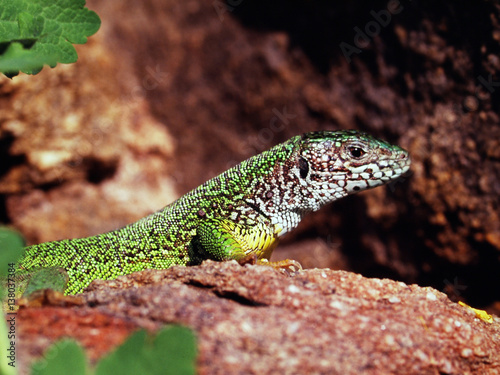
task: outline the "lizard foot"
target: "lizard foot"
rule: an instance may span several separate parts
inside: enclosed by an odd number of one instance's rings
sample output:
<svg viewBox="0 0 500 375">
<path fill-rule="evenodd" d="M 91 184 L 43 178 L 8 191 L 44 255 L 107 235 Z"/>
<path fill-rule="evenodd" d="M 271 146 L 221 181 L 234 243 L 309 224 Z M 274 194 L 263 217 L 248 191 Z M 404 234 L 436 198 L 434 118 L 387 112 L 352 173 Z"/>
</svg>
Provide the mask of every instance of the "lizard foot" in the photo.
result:
<svg viewBox="0 0 500 375">
<path fill-rule="evenodd" d="M 30 294 L 29 296 L 23 296 L 17 300 L 17 304 L 21 307 L 31 307 L 54 306 L 68 307 L 69 306 L 80 306 L 86 304 L 81 296 L 64 295 L 62 292 L 51 289 L 38 289 Z"/>
<path fill-rule="evenodd" d="M 285 272 L 286 274 L 290 274 L 302 270 L 302 268 L 301 264 L 297 261 L 291 259 L 287 259 L 278 261 L 270 261 L 264 258 L 262 259 L 257 260 L 257 264 L 263 265 L 270 266 L 278 270 Z"/>
</svg>

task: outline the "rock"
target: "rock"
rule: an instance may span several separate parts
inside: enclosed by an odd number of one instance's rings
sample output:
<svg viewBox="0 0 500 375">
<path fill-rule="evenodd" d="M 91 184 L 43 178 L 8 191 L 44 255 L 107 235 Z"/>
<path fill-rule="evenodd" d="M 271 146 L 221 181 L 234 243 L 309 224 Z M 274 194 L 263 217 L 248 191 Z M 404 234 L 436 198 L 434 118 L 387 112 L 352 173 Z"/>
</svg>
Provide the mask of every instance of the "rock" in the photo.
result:
<svg viewBox="0 0 500 375">
<path fill-rule="evenodd" d="M 173 267 L 167 270 L 150 270 L 123 276 L 111 281 L 94 281 L 81 296 L 87 302 L 85 307 L 20 309 L 18 320 L 21 353 L 30 353 L 30 358 L 22 356 L 23 367 L 33 359 L 33 354 L 40 354 L 57 336 L 69 335 L 77 338 L 87 350 L 93 362 L 126 337 L 125 333 L 142 326 L 155 332 L 160 325 L 178 323 L 191 327 L 197 334 L 199 352 L 197 368 L 201 374 L 227 373 L 290 374 L 380 374 L 385 373 L 414 374 L 495 374 L 500 365 L 500 319 L 495 316 L 490 324 L 477 318 L 473 310 L 450 301 L 444 294 L 434 289 L 385 279 L 370 279 L 354 273 L 324 269 L 303 270 L 289 276 L 269 267 L 251 265 L 241 266 L 234 261 L 221 263 L 206 261 L 199 267 Z M 105 336 L 105 342 L 98 342 Z"/>
<path fill-rule="evenodd" d="M 385 187 L 350 197 L 306 218 L 300 227 L 283 240 L 282 245 L 297 245 L 298 240 L 327 243 L 296 259 L 310 267 L 343 268 L 369 276 L 392 278 L 432 286 L 441 290 L 456 277 L 467 288 L 459 291 L 462 298 L 494 309 L 500 299 L 499 266 L 500 234 L 500 132 L 498 110 L 498 44 L 500 8 L 496 2 L 383 2 L 237 2 L 226 7 L 221 1 L 196 3 L 167 0 L 150 0 L 139 8 L 133 0 L 114 2 L 90 0 L 86 4 L 102 18 L 102 28 L 84 45 L 78 45 L 79 62 L 43 70 L 39 75 L 0 79 L 0 220 L 20 230 L 30 243 L 91 235 L 121 227 L 165 206 L 177 197 L 246 158 L 302 132 L 324 129 L 359 128 L 409 149 L 412 159 L 411 175 Z M 347 59 L 340 43 L 352 44 L 363 33 L 364 44 Z M 387 6 L 400 4 L 388 17 Z"/>
</svg>

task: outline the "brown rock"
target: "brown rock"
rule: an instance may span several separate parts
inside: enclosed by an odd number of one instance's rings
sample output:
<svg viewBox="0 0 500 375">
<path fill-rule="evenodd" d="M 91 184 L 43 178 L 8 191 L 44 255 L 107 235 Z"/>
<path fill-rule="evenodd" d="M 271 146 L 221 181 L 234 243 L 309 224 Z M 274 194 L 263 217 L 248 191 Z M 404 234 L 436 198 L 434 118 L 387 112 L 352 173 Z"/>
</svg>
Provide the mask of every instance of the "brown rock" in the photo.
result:
<svg viewBox="0 0 500 375">
<path fill-rule="evenodd" d="M 487 86 L 489 78 L 498 83 L 499 60 L 500 8 L 497 2 L 401 1 L 402 10 L 348 62 L 339 46 L 340 42 L 354 43 L 355 27 L 362 29 L 388 4 L 362 1 L 344 2 L 245 1 L 231 9 L 218 2 L 149 0 L 138 5 L 130 0 L 112 2 L 89 0 L 88 5 L 102 17 L 102 29 L 84 45 L 78 46 L 79 62 L 43 70 L 39 75 L 0 79 L 0 220 L 22 230 L 29 243 L 95 234 L 124 225 L 156 210 L 234 164 L 298 133 L 321 129 L 359 128 L 409 148 L 413 162 L 411 175 L 387 187 L 351 197 L 308 217 L 277 249 L 277 258 L 296 258 L 309 267 L 343 268 L 368 276 L 386 277 L 448 290 L 450 295 L 498 312 L 500 297 L 499 259 L 500 208 L 500 133 L 498 110 L 500 88 Z M 316 244 L 314 251 L 303 251 L 305 244 Z"/>
<path fill-rule="evenodd" d="M 75 336 L 90 353 L 93 362 L 124 338 L 124 334 L 139 326 L 155 330 L 162 324 L 181 323 L 195 330 L 198 340 L 199 356 L 197 365 L 200 374 L 228 373 L 291 374 L 436 374 L 496 374 L 500 365 L 500 318 L 494 317 L 492 324 L 478 319 L 473 311 L 450 301 L 444 294 L 432 288 L 425 288 L 385 279 L 369 279 L 353 273 L 323 269 L 306 270 L 287 276 L 269 267 L 248 265 L 243 267 L 234 262 L 219 263 L 208 261 L 197 267 L 176 267 L 163 271 L 144 271 L 105 282 L 93 282 L 82 296 L 90 307 L 22 309 L 18 317 L 21 351 L 31 356 L 22 358 L 24 366 L 43 351 L 49 342 L 62 335 Z"/>
</svg>

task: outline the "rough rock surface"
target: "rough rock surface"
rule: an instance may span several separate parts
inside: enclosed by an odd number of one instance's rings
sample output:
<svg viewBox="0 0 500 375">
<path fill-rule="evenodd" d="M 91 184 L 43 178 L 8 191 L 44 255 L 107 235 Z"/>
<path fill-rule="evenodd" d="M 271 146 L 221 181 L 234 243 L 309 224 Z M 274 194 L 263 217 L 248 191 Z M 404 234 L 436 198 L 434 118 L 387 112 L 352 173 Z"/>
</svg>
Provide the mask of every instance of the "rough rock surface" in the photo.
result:
<svg viewBox="0 0 500 375">
<path fill-rule="evenodd" d="M 79 49 L 79 63 L 45 70 L 35 76 L 0 80 L 0 220 L 21 229 L 30 243 L 95 234 L 124 225 L 157 209 L 235 163 L 299 133 L 318 129 L 359 128 L 408 148 L 413 158 L 412 175 L 396 184 L 344 200 L 307 219 L 277 250 L 277 257 L 288 257 L 287 250 L 306 266 L 349 269 L 367 276 L 386 277 L 432 286 L 477 305 L 494 307 L 500 299 L 500 217 L 500 144 L 498 72 L 500 68 L 500 7 L 497 2 L 399 1 L 399 8 L 384 1 L 325 2 L 283 1 L 272 2 L 254 1 L 225 6 L 223 2 L 149 0 L 139 5 L 129 0 L 117 2 L 88 1 L 102 19 L 102 29 Z M 312 254 L 300 250 L 300 242 L 315 245 Z M 360 48 L 348 54 L 341 43 L 356 47 L 356 40 Z M 374 37 L 360 38 L 367 28 L 373 27 Z"/>
<path fill-rule="evenodd" d="M 243 267 L 233 261 L 221 263 L 207 261 L 200 267 L 176 267 L 163 271 L 144 271 L 109 281 L 93 282 L 82 296 L 87 304 L 68 308 L 43 307 L 22 309 L 18 314 L 19 340 L 19 354 L 23 367 L 57 338 L 69 335 L 78 338 L 94 362 L 124 338 L 126 333 L 138 327 L 154 330 L 162 324 L 180 323 L 193 328 L 198 338 L 198 368 L 200 374 L 233 374 L 237 373 L 272 374 L 500 374 L 500 319 L 496 316 L 491 324 L 478 319 L 473 311 L 451 301 L 440 291 L 385 279 L 369 279 L 353 273 L 323 269 L 304 270 L 289 276 L 268 267 L 247 265 Z"/>
</svg>

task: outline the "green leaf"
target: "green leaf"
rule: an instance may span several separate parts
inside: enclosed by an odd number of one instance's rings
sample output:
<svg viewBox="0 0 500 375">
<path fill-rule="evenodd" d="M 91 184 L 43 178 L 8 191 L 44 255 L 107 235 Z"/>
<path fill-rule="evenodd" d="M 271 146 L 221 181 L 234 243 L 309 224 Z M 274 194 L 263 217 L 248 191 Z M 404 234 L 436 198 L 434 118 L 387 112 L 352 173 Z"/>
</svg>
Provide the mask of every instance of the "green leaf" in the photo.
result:
<svg viewBox="0 0 500 375">
<path fill-rule="evenodd" d="M 33 363 L 31 375 L 65 375 L 69 374 L 76 375 L 85 375 L 88 373 L 86 357 L 82 348 L 74 339 L 66 339 L 57 342 L 50 347 L 44 354 L 43 358 Z"/>
<path fill-rule="evenodd" d="M 128 339 L 113 352 L 106 357 L 100 360 L 96 367 L 95 375 L 109 375 L 113 373 L 123 375 L 144 373 L 145 374 L 149 374 L 151 372 L 141 371 L 147 363 L 149 361 L 145 358 L 146 354 L 146 351 L 144 346 L 147 333 L 144 329 L 131 334 Z"/>
<path fill-rule="evenodd" d="M 26 288 L 23 293 L 23 296 L 28 296 L 32 293 L 38 290 L 45 289 L 51 289 L 63 293 L 67 285 L 69 278 L 67 271 L 61 267 L 46 267 L 29 274 L 29 279 Z"/>
<path fill-rule="evenodd" d="M 159 368 L 159 373 L 184 375 L 195 374 L 195 363 L 197 354 L 195 337 L 193 331 L 186 327 L 178 326 L 171 326 L 160 331 L 156 336 L 155 345 L 151 348 L 153 359 L 156 363 L 161 364 L 166 367 Z"/>
<path fill-rule="evenodd" d="M 2 72 L 9 76 L 14 76 L 20 71 L 26 72 L 32 74 L 36 74 L 42 69 L 43 65 L 55 66 L 57 62 L 57 57 L 54 55 L 48 55 L 41 53 L 34 53 L 29 49 L 25 49 L 22 44 L 17 42 L 9 45 L 4 54 L 0 56 L 0 72 Z"/>
<path fill-rule="evenodd" d="M 6 320 L 11 317 L 10 313 L 8 318 L 2 313 L 0 313 L 0 318 L 2 319 L 0 322 L 0 352 L 5 354 L 0 356 L 0 374 L 5 375 L 17 375 L 16 367 L 11 366 L 16 364 L 16 354 L 15 350 L 16 348 L 15 337 L 12 337 L 11 332 L 7 330 Z"/>
<path fill-rule="evenodd" d="M 189 328 L 178 326 L 171 326 L 162 330 L 154 337 L 148 336 L 145 330 L 141 330 L 131 335 L 124 343 L 108 356 L 104 358 L 97 364 L 95 374 L 98 375 L 109 375 L 113 374 L 128 375 L 142 374 L 155 375 L 167 375 L 171 374 L 182 375 L 188 375 L 195 374 L 196 348 L 196 342 L 194 334 Z"/>
<path fill-rule="evenodd" d="M 15 75 L 20 71 L 30 74 L 36 74 L 46 64 L 53 67 L 58 63 L 74 63 L 77 59 L 77 54 L 73 44 L 82 44 L 87 41 L 87 37 L 92 35 L 100 28 L 100 20 L 96 13 L 85 8 L 85 0 L 0 0 L 0 71 L 10 76 Z"/>
<path fill-rule="evenodd" d="M 9 268 L 9 264 L 13 264 L 17 262 L 17 261 L 23 253 L 23 249 L 25 244 L 23 239 L 20 234 L 6 227 L 0 227 L 0 278 L 4 278 L 8 273 Z"/>
</svg>

